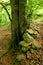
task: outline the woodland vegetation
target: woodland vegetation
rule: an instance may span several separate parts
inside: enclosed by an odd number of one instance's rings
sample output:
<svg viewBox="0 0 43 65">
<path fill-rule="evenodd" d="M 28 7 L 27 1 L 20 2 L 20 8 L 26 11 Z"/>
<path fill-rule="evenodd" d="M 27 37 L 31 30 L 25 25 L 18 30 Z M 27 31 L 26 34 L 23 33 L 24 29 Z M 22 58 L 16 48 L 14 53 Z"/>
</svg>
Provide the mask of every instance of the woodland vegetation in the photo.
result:
<svg viewBox="0 0 43 65">
<path fill-rule="evenodd" d="M 0 0 L 0 58 L 2 59 L 1 61 L 0 59 L 0 64 L 4 65 L 8 64 L 6 65 L 43 65 L 43 47 L 42 49 L 43 45 L 42 42 L 43 44 L 43 0 Z M 7 63 L 8 59 L 8 57 L 10 61 L 8 62 Z M 5 58 L 5 63 L 3 60 Z M 7 57 L 7 62 L 6 60 Z"/>
</svg>

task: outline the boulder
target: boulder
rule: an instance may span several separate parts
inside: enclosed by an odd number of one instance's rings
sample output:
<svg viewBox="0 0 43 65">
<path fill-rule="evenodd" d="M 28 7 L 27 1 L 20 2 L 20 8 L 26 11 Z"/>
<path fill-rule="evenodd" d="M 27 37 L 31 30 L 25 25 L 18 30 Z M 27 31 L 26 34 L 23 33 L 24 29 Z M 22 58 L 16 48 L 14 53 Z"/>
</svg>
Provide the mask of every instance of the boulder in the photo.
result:
<svg viewBox="0 0 43 65">
<path fill-rule="evenodd" d="M 30 46 L 26 47 L 22 47 L 22 51 L 24 52 L 27 52 L 30 48 Z"/>
<path fill-rule="evenodd" d="M 27 29 L 26 32 L 30 34 L 37 34 L 39 33 L 35 30 L 31 29 Z"/>
<path fill-rule="evenodd" d="M 21 61 L 26 59 L 26 56 L 23 54 L 18 54 L 16 57 L 17 62 L 18 61 Z"/>
<path fill-rule="evenodd" d="M 22 42 L 19 42 L 19 45 L 23 47 L 28 47 L 29 45 L 30 44 L 24 41 L 20 41 Z"/>
<path fill-rule="evenodd" d="M 30 65 L 36 65 L 34 60 L 31 60 L 30 63 Z"/>
<path fill-rule="evenodd" d="M 32 46 L 33 49 L 40 49 L 41 48 L 41 44 L 36 40 L 34 38 Z"/>
<path fill-rule="evenodd" d="M 27 29 L 26 32 L 32 36 L 34 38 L 38 38 L 38 32 L 35 30 L 31 29 Z"/>
<path fill-rule="evenodd" d="M 26 54 L 27 55 L 27 59 L 31 59 L 31 57 L 32 57 L 30 52 L 28 50 Z"/>
<path fill-rule="evenodd" d="M 31 34 L 34 34 L 34 31 L 31 29 L 27 29 L 26 31 Z"/>
<path fill-rule="evenodd" d="M 34 31 L 34 34 L 37 35 L 39 33 L 36 31 Z"/>
<path fill-rule="evenodd" d="M 32 42 L 33 38 L 32 36 L 27 33 L 24 33 L 23 37 L 24 41 L 27 41 L 25 42 L 32 44 L 29 42 Z"/>
<path fill-rule="evenodd" d="M 31 48 L 30 51 L 32 53 L 36 52 L 35 51 L 35 49 Z"/>
</svg>

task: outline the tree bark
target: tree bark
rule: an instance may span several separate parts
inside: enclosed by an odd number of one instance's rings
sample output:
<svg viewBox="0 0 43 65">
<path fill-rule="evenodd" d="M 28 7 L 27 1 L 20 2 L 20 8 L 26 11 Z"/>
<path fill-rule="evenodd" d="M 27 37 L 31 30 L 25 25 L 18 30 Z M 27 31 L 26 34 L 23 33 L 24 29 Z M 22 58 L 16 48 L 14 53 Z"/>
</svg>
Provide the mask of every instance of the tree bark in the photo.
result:
<svg viewBox="0 0 43 65">
<path fill-rule="evenodd" d="M 23 34 L 26 28 L 26 24 L 25 13 L 25 9 L 27 1 L 28 0 L 19 0 L 19 20 L 21 32 L 21 34 Z"/>
<path fill-rule="evenodd" d="M 12 36 L 12 45 L 14 46 L 19 43 L 20 40 L 22 40 L 22 35 L 25 30 L 26 26 L 25 15 L 25 3 L 28 1 L 24 0 L 10 0 L 11 6 L 12 11 L 11 9 L 12 15 L 12 20 L 11 24 Z"/>
</svg>

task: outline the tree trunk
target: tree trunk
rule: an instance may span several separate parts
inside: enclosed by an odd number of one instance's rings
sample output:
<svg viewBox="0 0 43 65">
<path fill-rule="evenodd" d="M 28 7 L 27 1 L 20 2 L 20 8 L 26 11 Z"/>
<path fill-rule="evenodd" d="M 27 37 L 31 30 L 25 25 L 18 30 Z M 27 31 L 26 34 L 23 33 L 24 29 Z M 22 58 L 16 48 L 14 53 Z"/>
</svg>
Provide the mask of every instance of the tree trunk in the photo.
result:
<svg viewBox="0 0 43 65">
<path fill-rule="evenodd" d="M 25 9 L 27 1 L 28 0 L 19 0 L 19 20 L 21 32 L 21 34 L 23 34 L 26 28 L 26 24 L 25 13 Z"/>
<path fill-rule="evenodd" d="M 12 42 L 11 42 L 13 46 L 14 46 L 19 43 L 20 40 L 22 40 L 22 35 L 25 30 L 26 26 L 25 15 L 25 6 L 26 0 L 10 0 L 11 6 L 12 18 L 11 26 L 12 34 Z"/>
</svg>

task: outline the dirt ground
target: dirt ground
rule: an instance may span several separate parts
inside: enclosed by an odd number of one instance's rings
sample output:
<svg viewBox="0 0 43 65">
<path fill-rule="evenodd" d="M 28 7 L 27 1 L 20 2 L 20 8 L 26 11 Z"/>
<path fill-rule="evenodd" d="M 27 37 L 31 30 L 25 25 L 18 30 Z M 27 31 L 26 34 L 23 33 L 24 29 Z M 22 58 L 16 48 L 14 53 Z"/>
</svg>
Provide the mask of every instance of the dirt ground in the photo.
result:
<svg viewBox="0 0 43 65">
<path fill-rule="evenodd" d="M 11 38 L 11 30 L 4 27 L 0 27 L 0 65 L 16 65 L 14 64 L 14 54 L 13 55 L 9 52 L 3 56 L 2 55 L 7 52 L 8 44 Z M 29 64 L 30 61 L 32 60 L 34 60 L 36 64 L 35 65 L 43 65 L 43 26 L 42 25 L 41 26 L 39 25 L 39 28 L 40 28 L 40 34 L 39 35 L 40 35 L 40 42 L 41 42 L 42 48 L 40 50 L 38 50 L 35 53 L 31 54 L 31 59 L 27 59 L 21 63 L 21 65 L 32 65 L 32 64 Z M 5 47 L 5 48 L 4 48 Z M 15 53 L 15 52 L 14 53 Z"/>
<path fill-rule="evenodd" d="M 8 51 L 7 48 L 3 48 L 5 47 L 8 47 L 8 44 L 11 38 L 11 30 L 4 27 L 0 27 L 0 61 L 0 65 L 12 65 L 12 57 L 9 53 L 5 54 L 2 58 L 1 55 L 7 52 Z"/>
</svg>

